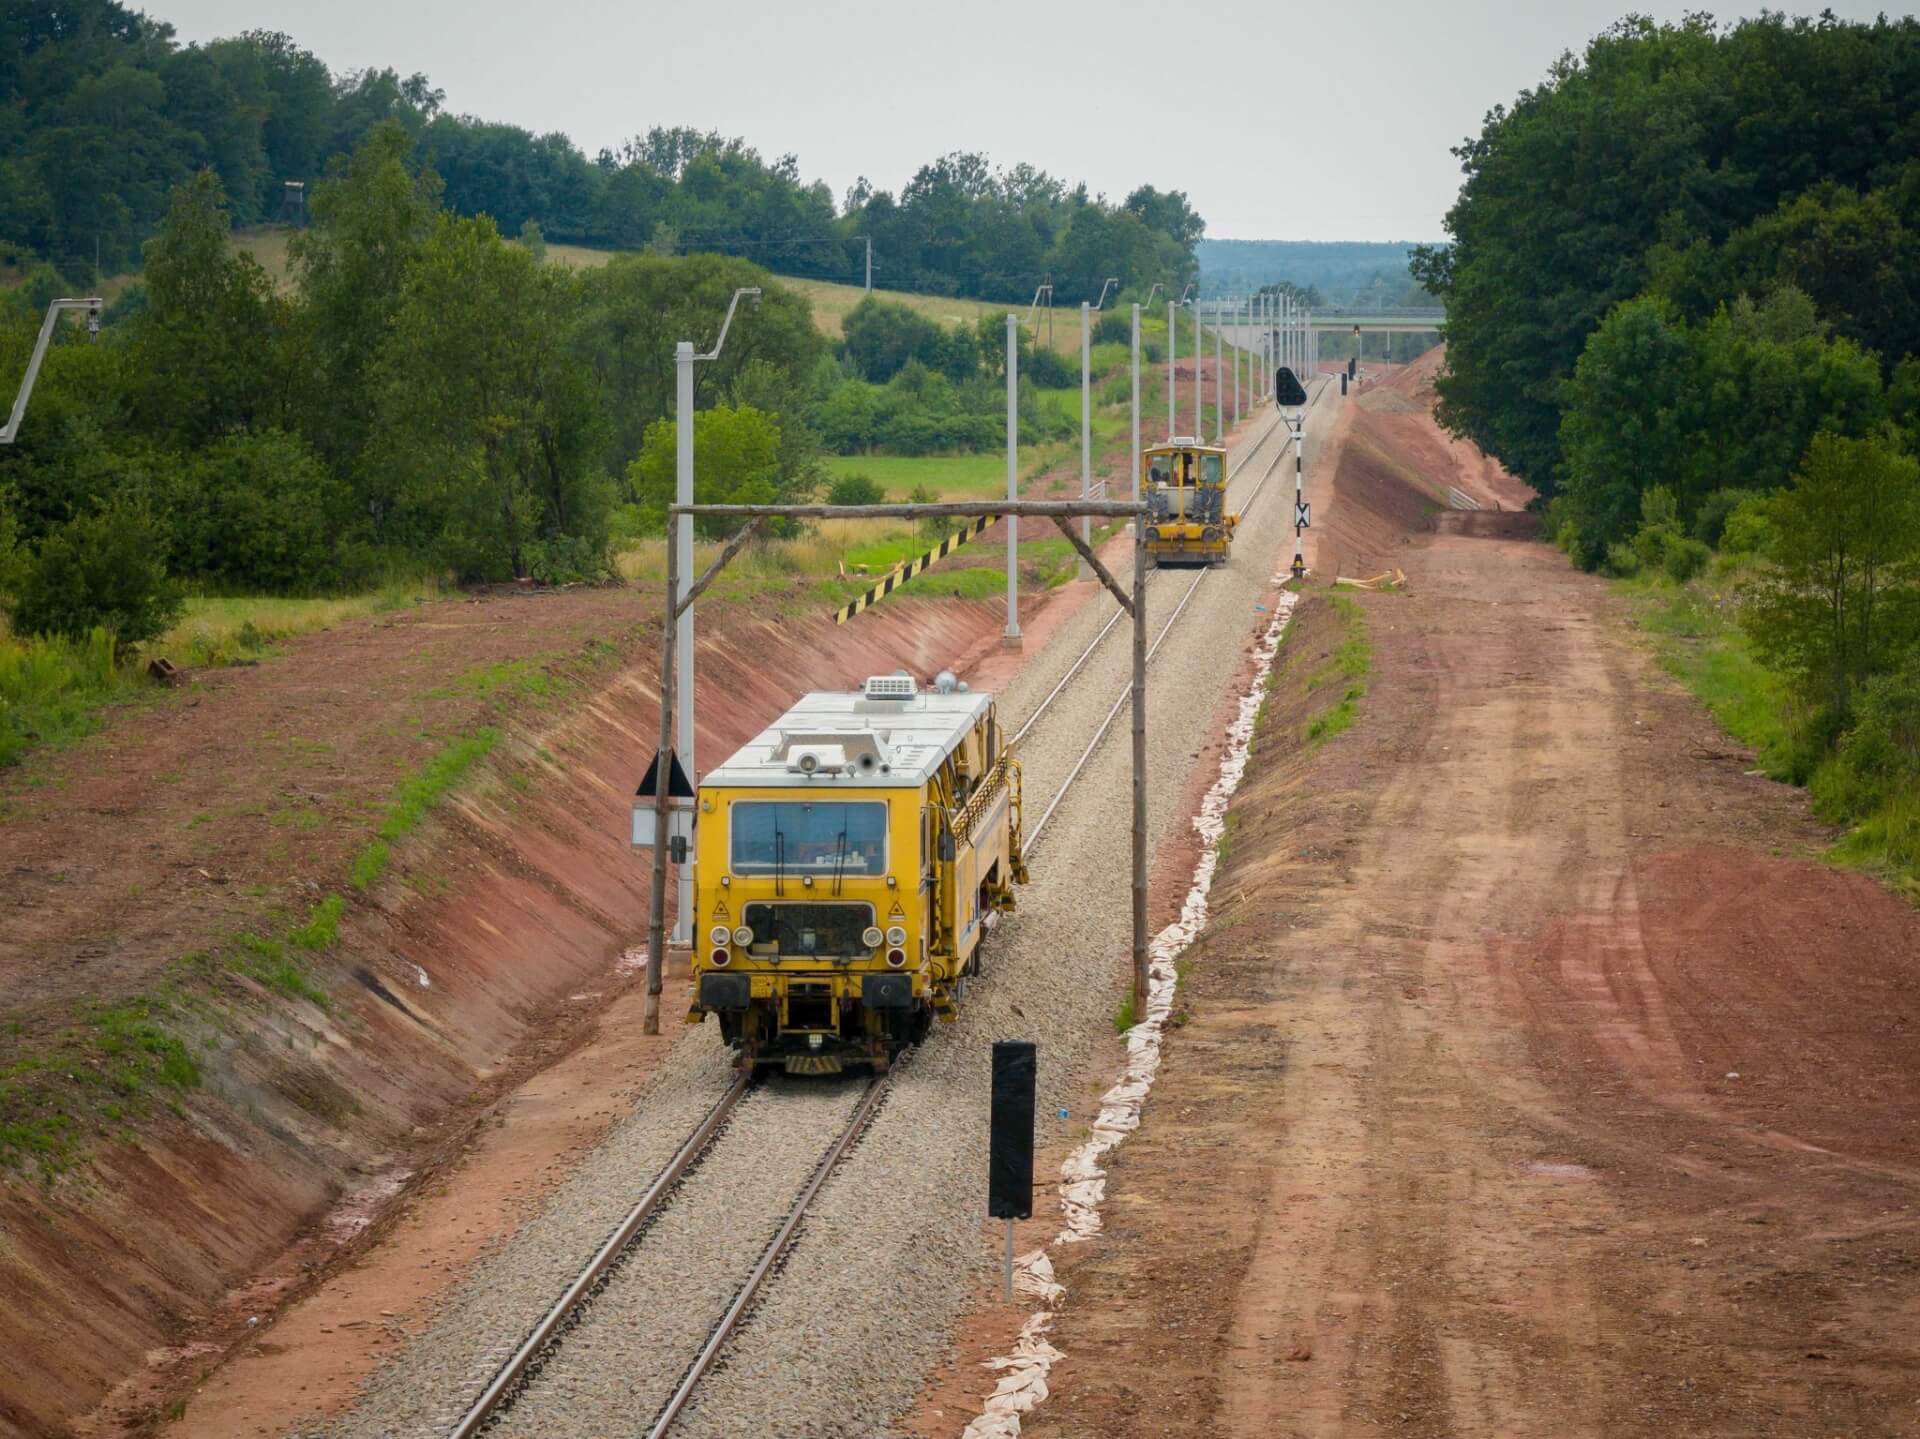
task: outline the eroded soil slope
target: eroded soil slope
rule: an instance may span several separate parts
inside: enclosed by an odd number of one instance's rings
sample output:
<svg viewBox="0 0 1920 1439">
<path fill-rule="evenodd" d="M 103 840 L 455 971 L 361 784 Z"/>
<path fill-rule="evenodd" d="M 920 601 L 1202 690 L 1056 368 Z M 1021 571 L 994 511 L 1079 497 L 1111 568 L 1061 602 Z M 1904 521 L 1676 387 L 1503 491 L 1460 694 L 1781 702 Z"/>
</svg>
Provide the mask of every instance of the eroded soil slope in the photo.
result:
<svg viewBox="0 0 1920 1439">
<path fill-rule="evenodd" d="M 626 846 L 630 793 L 657 735 L 657 605 L 646 595 L 619 590 L 452 600 L 296 641 L 266 665 L 208 675 L 194 691 L 116 713 L 97 736 L 1 780 L 0 925 L 0 1079 L 38 1086 L 15 1106 L 25 1123 L 74 1140 L 64 1171 L 44 1182 L 27 1167 L 0 1176 L 0 1435 L 62 1431 L 142 1364 L 199 1367 L 303 1276 L 299 1268 L 237 1293 L 233 1290 L 305 1232 L 315 1263 L 352 1238 L 442 1152 L 464 1142 L 461 1118 L 525 1068 L 573 994 L 618 990 L 620 958 L 645 929 L 645 867 Z M 996 637 L 1000 605 L 899 599 L 841 631 L 821 616 L 773 621 L 745 607 L 717 610 L 700 637 L 700 744 L 705 755 L 739 744 L 806 687 L 838 687 L 901 666 L 928 675 Z M 30 1064 L 70 1042 L 97 1063 L 102 1011 L 131 1014 L 157 996 L 159 1022 L 198 1068 L 198 1084 L 119 1097 Z M 476 740 L 484 749 L 361 891 L 350 877 L 408 784 Z M 342 899 L 336 931 L 289 937 L 332 895 Z M 137 1395 L 105 1420 L 138 1421 Z M 66 1131 L 48 1128 L 63 1113 L 82 1117 Z"/>
<path fill-rule="evenodd" d="M 1904 901 L 1812 858 L 1825 840 L 1797 792 L 1771 785 L 1647 659 L 1606 590 L 1500 515 L 1442 516 L 1438 534 L 1395 549 L 1408 591 L 1355 596 L 1373 652 L 1354 726 L 1314 747 L 1303 735 L 1340 686 L 1311 683 L 1351 633 L 1327 597 L 1303 604 L 1240 798 L 1211 926 L 1181 991 L 1189 1021 L 1175 1033 L 1142 1130 L 1117 1152 L 1105 1238 L 1068 1255 L 1054 1394 L 1026 1424 L 1027 1435 L 1872 1435 L 1920 1433 L 1920 924 Z M 1383 514 L 1394 506 L 1363 466 L 1370 446 L 1400 466 L 1419 465 L 1361 408 L 1326 512 L 1364 478 Z"/>
</svg>

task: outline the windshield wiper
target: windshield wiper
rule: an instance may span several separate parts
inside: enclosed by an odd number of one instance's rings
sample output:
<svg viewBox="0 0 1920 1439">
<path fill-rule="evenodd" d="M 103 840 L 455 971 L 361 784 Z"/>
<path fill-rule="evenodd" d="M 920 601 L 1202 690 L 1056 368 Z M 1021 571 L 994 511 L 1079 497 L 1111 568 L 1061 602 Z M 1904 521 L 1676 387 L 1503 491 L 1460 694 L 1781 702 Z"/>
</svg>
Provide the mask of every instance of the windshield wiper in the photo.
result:
<svg viewBox="0 0 1920 1439">
<path fill-rule="evenodd" d="M 777 897 L 783 897 L 784 860 L 785 838 L 784 834 L 776 822 L 774 833 L 775 865 L 775 893 Z"/>
<path fill-rule="evenodd" d="M 837 898 L 841 895 L 844 870 L 848 847 L 848 832 L 844 823 L 838 837 L 835 857 L 832 894 Z"/>
</svg>

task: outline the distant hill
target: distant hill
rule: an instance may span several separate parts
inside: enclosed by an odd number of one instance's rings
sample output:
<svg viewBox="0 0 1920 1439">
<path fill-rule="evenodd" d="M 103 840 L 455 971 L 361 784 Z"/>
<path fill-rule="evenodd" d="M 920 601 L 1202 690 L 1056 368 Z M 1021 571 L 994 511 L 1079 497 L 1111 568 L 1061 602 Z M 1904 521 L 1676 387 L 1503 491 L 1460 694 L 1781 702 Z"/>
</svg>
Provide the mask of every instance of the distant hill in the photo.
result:
<svg viewBox="0 0 1920 1439">
<path fill-rule="evenodd" d="M 1409 302 L 1424 295 L 1412 281 L 1406 262 L 1415 242 L 1331 242 L 1201 239 L 1194 249 L 1201 271 L 1201 293 L 1205 296 L 1247 292 L 1281 280 L 1316 289 L 1327 301 L 1345 303 L 1364 298 L 1386 304 Z"/>
</svg>

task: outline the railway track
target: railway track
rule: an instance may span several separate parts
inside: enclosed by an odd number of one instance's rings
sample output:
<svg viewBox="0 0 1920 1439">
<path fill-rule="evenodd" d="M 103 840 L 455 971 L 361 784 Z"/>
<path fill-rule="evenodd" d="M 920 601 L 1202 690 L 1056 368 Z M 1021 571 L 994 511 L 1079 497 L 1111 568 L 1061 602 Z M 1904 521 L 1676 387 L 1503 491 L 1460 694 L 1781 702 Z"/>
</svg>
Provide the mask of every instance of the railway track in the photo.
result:
<svg viewBox="0 0 1920 1439">
<path fill-rule="evenodd" d="M 705 1160 L 724 1143 L 730 1120 L 756 1085 L 751 1075 L 737 1076 L 646 1189 L 493 1376 L 449 1432 L 452 1439 L 473 1439 L 507 1418 L 516 1402 L 541 1382 L 541 1374 L 575 1326 L 589 1320 L 594 1301 L 619 1280 L 621 1268 L 677 1193 L 697 1177 Z M 646 1430 L 649 1439 L 663 1439 L 722 1355 L 800 1231 L 810 1205 L 870 1125 L 889 1089 L 890 1075 L 871 1078 L 850 1113 L 816 1161 L 774 1231 Z M 1113 724 L 1128 698 L 1124 689 L 1059 787 L 1028 838 L 1029 848 L 1036 843 Z M 1276 434 L 1283 439 L 1242 503 L 1241 513 L 1249 511 L 1286 452 L 1286 430 L 1276 417 L 1229 473 L 1229 482 L 1246 473 Z M 1017 744 L 1081 674 L 1122 616 L 1117 611 L 1013 736 Z M 1203 569 L 1186 587 L 1153 640 L 1147 656 L 1152 660 L 1208 574 Z"/>
</svg>

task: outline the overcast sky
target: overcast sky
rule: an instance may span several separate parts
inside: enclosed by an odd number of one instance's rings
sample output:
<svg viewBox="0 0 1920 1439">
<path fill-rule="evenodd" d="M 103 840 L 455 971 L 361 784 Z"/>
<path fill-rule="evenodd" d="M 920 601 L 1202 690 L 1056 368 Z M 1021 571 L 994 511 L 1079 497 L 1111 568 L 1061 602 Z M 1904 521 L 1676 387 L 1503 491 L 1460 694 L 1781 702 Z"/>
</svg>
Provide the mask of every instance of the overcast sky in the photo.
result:
<svg viewBox="0 0 1920 1439">
<path fill-rule="evenodd" d="M 722 0 L 676 4 L 551 0 L 133 0 L 193 42 L 258 28 L 284 30 L 337 71 L 374 65 L 427 73 L 453 111 L 569 135 L 589 154 L 656 125 L 685 125 L 741 136 L 768 157 L 794 152 L 807 179 L 824 178 L 840 198 L 860 174 L 896 193 L 922 163 L 955 148 L 983 152 L 1002 166 L 1023 160 L 1116 198 L 1143 182 L 1187 192 L 1215 238 L 1435 240 L 1461 177 L 1449 148 L 1477 129 L 1486 110 L 1538 81 L 1560 51 L 1579 48 L 1628 8 L 1670 19 L 1692 6 L 1645 0 L 1535 2 L 1524 0 L 1338 0 L 1306 6 L 1226 0 L 1209 3 L 971 0 L 943 4 Z M 1867 19 L 1883 7 L 1832 0 L 1841 17 Z"/>
</svg>

